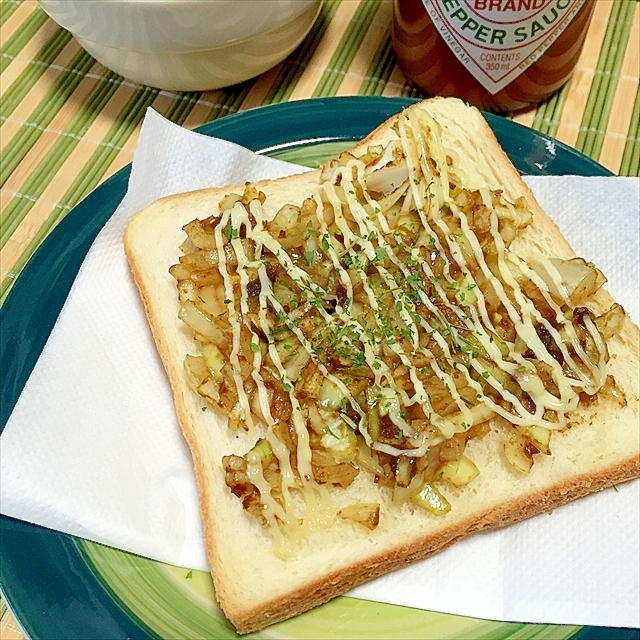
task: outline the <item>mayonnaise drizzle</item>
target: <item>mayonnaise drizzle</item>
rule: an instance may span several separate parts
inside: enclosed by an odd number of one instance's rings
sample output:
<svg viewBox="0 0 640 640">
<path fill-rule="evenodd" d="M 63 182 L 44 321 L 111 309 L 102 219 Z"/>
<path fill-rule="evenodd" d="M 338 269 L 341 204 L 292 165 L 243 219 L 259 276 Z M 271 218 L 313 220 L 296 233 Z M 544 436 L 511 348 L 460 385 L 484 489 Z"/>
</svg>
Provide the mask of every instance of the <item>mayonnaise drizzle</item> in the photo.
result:
<svg viewBox="0 0 640 640">
<path fill-rule="evenodd" d="M 489 266 L 479 239 L 452 193 L 449 180 L 458 180 L 466 190 L 474 187 L 458 166 L 451 172 L 447 160 L 458 156 L 442 145 L 440 125 L 427 113 L 408 108 L 398 120 L 399 144 L 407 164 L 408 181 L 377 201 L 366 188 L 369 169 L 358 159 L 349 159 L 312 193 L 319 234 L 308 245 L 315 259 L 324 253 L 346 293 L 329 312 L 324 305 L 331 297 L 313 278 L 313 268 L 303 269 L 268 230 L 268 221 L 258 199 L 245 206 L 240 201 L 221 213 L 214 235 L 232 334 L 232 346 L 229 357 L 243 420 L 251 431 L 257 428 L 254 417 L 266 428 L 266 438 L 278 460 L 282 482 L 283 504 L 273 498 L 258 455 L 248 456 L 248 475 L 259 491 L 268 523 L 292 530 L 300 525 L 293 491 L 303 492 L 307 521 L 323 521 L 327 493 L 314 481 L 308 428 L 302 406 L 276 344 L 271 313 L 289 329 L 325 378 L 337 387 L 357 417 L 357 427 L 370 447 L 396 455 L 423 456 L 431 445 L 473 425 L 474 414 L 458 388 L 454 374 L 477 393 L 474 402 L 517 425 L 559 429 L 566 425 L 566 414 L 577 407 L 580 392 L 595 393 L 605 381 L 606 345 L 587 313 L 583 324 L 599 356 L 594 362 L 580 342 L 576 328 L 550 293 L 544 278 L 524 260 L 509 253 L 499 230 L 499 219 L 487 187 L 475 187 L 490 213 L 490 233 L 497 262 L 497 276 Z M 332 373 L 318 350 L 328 332 L 366 365 L 383 397 L 398 399 L 389 403 L 388 416 L 409 443 L 402 448 L 373 440 L 368 431 L 366 412 L 340 377 Z M 306 335 L 277 299 L 265 265 L 270 253 L 327 329 L 314 337 Z M 464 256 L 471 250 L 477 274 L 499 299 L 519 339 L 551 373 L 555 391 L 548 390 L 533 363 L 506 340 L 499 345 L 487 298 Z M 265 352 L 291 403 L 291 421 L 295 431 L 297 469 L 292 468 L 289 449 L 276 436 L 269 391 L 262 376 Z M 461 417 L 454 420 L 436 413 L 414 358 L 426 357 L 429 368 L 447 390 Z M 257 404 L 252 405 L 243 383 L 240 359 L 243 327 L 258 348 L 252 348 L 251 377 L 256 386 Z M 414 244 L 408 246 L 386 215 L 392 206 L 401 217 L 415 211 L 421 223 Z M 404 412 L 418 403 L 441 436 L 426 436 L 412 427 Z M 259 282 L 258 323 L 267 345 L 248 320 L 250 270 L 255 270 Z M 534 285 L 555 315 L 555 325 L 542 315 L 520 286 L 518 273 Z M 395 355 L 408 372 L 413 393 L 399 386 L 384 355 L 386 348 Z M 560 275 L 550 259 L 539 259 L 567 308 L 574 309 Z M 355 311 L 355 274 L 368 303 L 368 314 L 375 324 L 373 330 Z M 237 286 L 229 263 L 222 231 L 231 225 L 229 241 L 237 261 Z M 551 355 L 535 327 L 543 327 L 563 356 L 563 364 Z M 471 305 L 446 292 L 458 288 L 460 279 L 474 296 Z M 380 288 L 392 295 L 393 310 L 380 305 Z M 527 404 L 512 390 L 515 383 L 531 400 Z M 255 256 L 247 256 L 244 241 L 254 244 Z M 497 401 L 484 392 L 488 384 L 499 396 Z M 468 353 L 466 365 L 458 360 L 457 351 Z M 440 261 L 439 275 L 433 270 L 434 257 Z M 422 255 L 425 250 L 431 254 L 431 262 Z M 477 350 L 464 335 L 473 337 Z M 332 212 L 328 225 L 325 210 Z M 420 339 L 427 334 L 426 347 Z"/>
</svg>

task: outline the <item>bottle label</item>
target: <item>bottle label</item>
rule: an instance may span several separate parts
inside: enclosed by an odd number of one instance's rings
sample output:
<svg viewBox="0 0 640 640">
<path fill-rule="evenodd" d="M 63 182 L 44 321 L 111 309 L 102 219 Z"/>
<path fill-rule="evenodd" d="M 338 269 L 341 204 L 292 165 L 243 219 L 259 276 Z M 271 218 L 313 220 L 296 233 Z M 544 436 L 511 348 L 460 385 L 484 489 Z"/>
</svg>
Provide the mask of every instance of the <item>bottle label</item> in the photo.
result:
<svg viewBox="0 0 640 640">
<path fill-rule="evenodd" d="M 440 35 L 457 58 L 485 89 L 493 95 L 505 87 L 537 61 L 561 34 L 587 0 L 422 0 L 427 12 Z"/>
</svg>

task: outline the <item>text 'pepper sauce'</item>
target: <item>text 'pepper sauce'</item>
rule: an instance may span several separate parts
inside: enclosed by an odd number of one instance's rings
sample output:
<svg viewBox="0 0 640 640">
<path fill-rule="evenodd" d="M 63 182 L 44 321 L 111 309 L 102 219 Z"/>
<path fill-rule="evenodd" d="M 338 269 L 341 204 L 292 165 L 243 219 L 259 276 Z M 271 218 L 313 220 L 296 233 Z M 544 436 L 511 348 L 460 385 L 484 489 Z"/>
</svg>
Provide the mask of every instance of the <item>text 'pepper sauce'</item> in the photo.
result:
<svg viewBox="0 0 640 640">
<path fill-rule="evenodd" d="M 458 97 L 482 109 L 493 111 L 516 111 L 540 102 L 554 93 L 568 80 L 578 61 L 595 5 L 595 0 L 394 0 L 393 48 L 399 65 L 406 77 L 430 94 Z"/>
</svg>

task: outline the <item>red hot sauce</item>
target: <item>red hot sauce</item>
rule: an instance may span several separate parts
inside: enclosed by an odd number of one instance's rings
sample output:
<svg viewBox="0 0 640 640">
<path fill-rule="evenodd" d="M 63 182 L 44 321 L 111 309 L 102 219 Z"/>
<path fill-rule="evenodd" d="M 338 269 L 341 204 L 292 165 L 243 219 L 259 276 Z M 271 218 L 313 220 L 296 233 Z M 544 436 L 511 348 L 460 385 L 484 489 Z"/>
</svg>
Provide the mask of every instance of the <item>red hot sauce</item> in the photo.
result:
<svg viewBox="0 0 640 640">
<path fill-rule="evenodd" d="M 491 111 L 517 111 L 542 101 L 554 93 L 570 78 L 581 52 L 595 5 L 595 0 L 394 0 L 394 15 L 392 39 L 395 56 L 404 75 L 431 95 L 456 96 L 483 109 Z"/>
</svg>

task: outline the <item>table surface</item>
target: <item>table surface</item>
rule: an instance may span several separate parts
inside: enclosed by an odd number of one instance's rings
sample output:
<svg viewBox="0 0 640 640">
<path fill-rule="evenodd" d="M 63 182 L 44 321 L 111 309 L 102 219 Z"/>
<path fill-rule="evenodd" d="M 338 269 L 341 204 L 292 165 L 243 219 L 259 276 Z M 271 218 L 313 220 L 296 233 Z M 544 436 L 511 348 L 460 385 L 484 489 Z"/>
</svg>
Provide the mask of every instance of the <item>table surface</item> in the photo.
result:
<svg viewBox="0 0 640 640">
<path fill-rule="evenodd" d="M 271 103 L 337 95 L 423 96 L 421 92 L 406 81 L 394 61 L 390 43 L 391 0 L 325 0 L 321 13 L 304 44 L 281 64 L 257 78 L 226 89 L 203 92 L 171 92 L 138 85 L 106 69 L 81 48 L 74 38 L 45 15 L 35 0 L 0 0 L 0 175 L 0 302 L 4 299 L 17 275 L 46 235 L 91 190 L 132 160 L 145 110 L 148 106 L 188 129 L 237 111 Z M 535 109 L 512 116 L 516 122 L 550 135 L 579 150 L 619 175 L 639 175 L 640 169 L 640 4 L 635 0 L 594 0 L 597 4 L 581 56 L 572 79 L 561 91 Z M 3 640 L 22 639 L 18 625 L 0 599 L 0 636 Z"/>
</svg>

